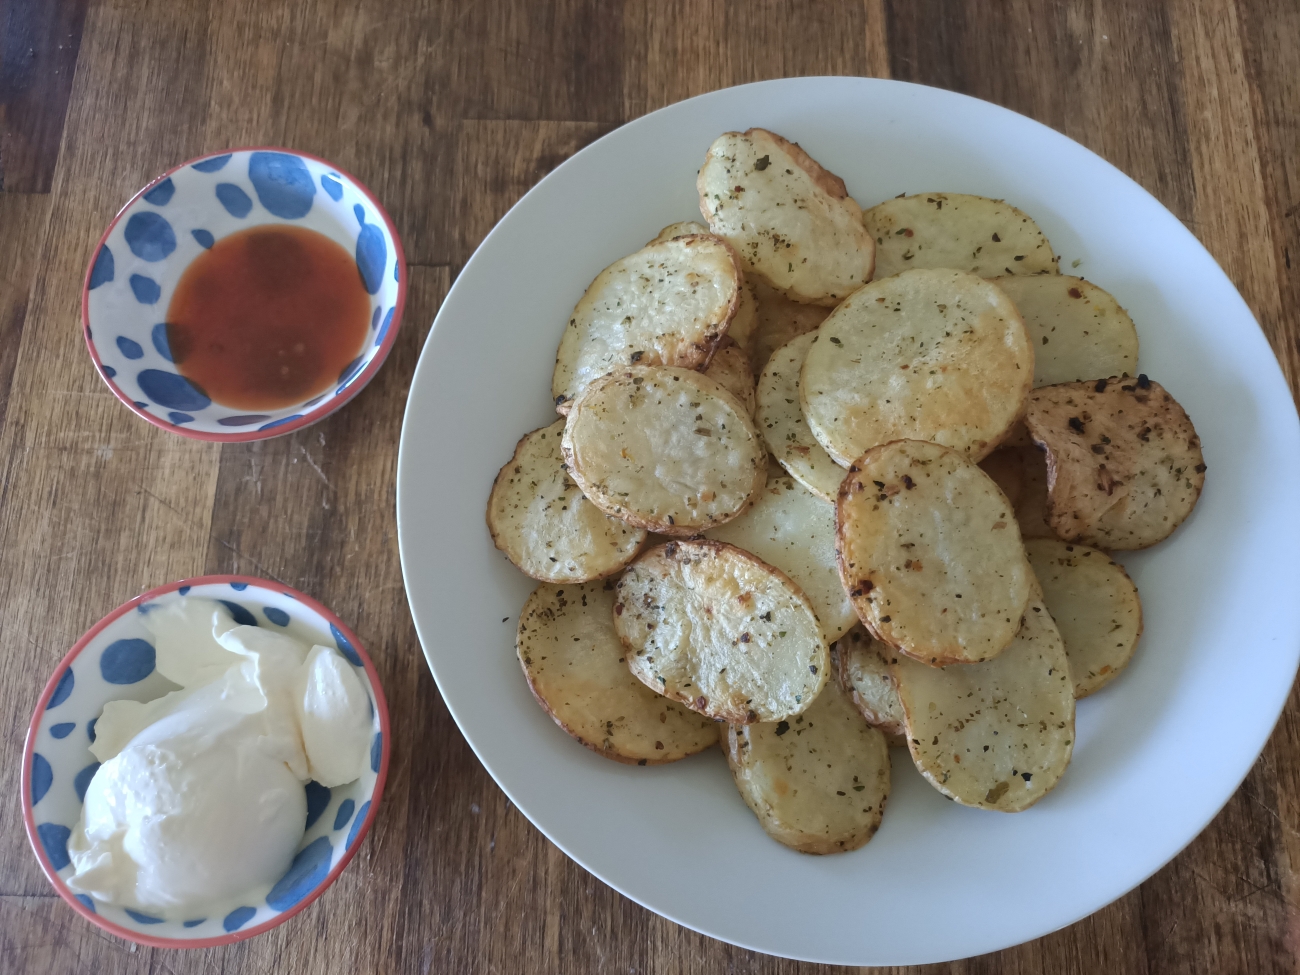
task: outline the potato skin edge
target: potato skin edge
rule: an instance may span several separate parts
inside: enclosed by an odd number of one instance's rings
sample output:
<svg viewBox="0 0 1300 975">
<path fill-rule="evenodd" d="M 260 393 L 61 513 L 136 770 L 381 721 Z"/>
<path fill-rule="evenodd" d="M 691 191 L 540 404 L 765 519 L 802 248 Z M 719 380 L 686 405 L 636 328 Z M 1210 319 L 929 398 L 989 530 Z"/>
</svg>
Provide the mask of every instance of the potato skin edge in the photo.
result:
<svg viewBox="0 0 1300 975">
<path fill-rule="evenodd" d="M 495 548 L 502 553 L 513 566 L 526 576 L 540 582 L 551 584 L 579 584 L 608 578 L 621 572 L 638 557 L 645 548 L 649 535 L 645 536 L 633 551 L 630 558 L 606 572 L 580 579 L 547 577 L 536 575 L 514 562 L 500 542 L 492 517 L 493 499 L 502 474 L 515 462 L 526 440 L 544 426 L 520 436 L 511 457 L 498 471 L 493 480 L 485 510 L 485 522 Z"/>
<path fill-rule="evenodd" d="M 671 764 L 707 750 L 712 744 L 707 743 L 699 749 L 674 758 L 637 758 L 624 755 L 616 751 L 604 749 L 579 735 L 555 714 L 547 700 L 538 692 L 532 676 L 524 662 L 520 647 L 521 643 L 519 626 L 523 624 L 523 616 L 532 598 L 531 593 L 523 608 L 517 625 L 515 646 L 517 658 L 531 694 L 540 707 L 565 734 L 589 750 L 607 759 L 623 764 L 637 766 L 654 766 Z"/>
</svg>

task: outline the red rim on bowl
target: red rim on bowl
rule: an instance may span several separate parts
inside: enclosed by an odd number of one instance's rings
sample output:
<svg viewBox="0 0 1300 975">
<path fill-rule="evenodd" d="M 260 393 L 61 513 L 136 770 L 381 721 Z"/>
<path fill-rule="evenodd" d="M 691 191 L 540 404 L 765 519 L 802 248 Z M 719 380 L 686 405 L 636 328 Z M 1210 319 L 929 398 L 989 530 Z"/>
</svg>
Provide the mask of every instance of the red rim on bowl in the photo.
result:
<svg viewBox="0 0 1300 975">
<path fill-rule="evenodd" d="M 26 736 L 20 785 L 23 817 L 27 837 L 43 871 L 60 897 L 82 917 L 115 936 L 149 947 L 164 948 L 203 948 L 224 946 L 254 937 L 285 922 L 309 906 L 330 887 L 352 859 L 375 820 L 388 771 L 391 741 L 386 700 L 374 664 L 363 646 L 348 626 L 321 603 L 287 586 L 254 577 L 238 575 L 207 575 L 173 582 L 148 591 L 130 600 L 105 616 L 80 638 L 58 665 L 39 698 Z M 64 672 L 89 643 L 107 626 L 142 603 L 187 586 L 239 583 L 280 592 L 293 598 L 338 628 L 358 654 L 370 683 L 382 734 L 381 761 L 370 802 L 368 813 L 355 838 L 323 881 L 297 904 L 260 925 L 215 937 L 192 939 L 154 937 L 121 926 L 87 908 L 66 887 L 46 855 L 36 830 L 34 811 L 30 802 L 32 756 L 41 718 Z"/>
<path fill-rule="evenodd" d="M 99 375 L 118 399 L 134 413 L 160 429 L 195 440 L 223 443 L 250 442 L 278 437 L 314 424 L 346 405 L 369 383 L 388 356 L 400 329 L 407 292 L 407 271 L 402 243 L 392 219 L 368 187 L 347 171 L 329 161 L 310 153 L 276 146 L 240 146 L 191 158 L 165 171 L 142 188 L 118 210 L 94 248 L 83 279 L 81 310 L 83 337 Z M 350 382 L 343 395 L 336 395 L 298 419 L 264 430 L 246 430 L 242 432 L 216 433 L 171 424 L 138 407 L 108 376 L 92 340 L 89 313 L 90 280 L 97 259 L 112 232 L 127 210 L 140 198 L 165 179 L 188 166 L 215 156 L 252 151 L 278 152 L 301 157 L 321 164 L 350 181 L 375 208 L 394 244 L 396 265 L 401 269 L 392 322 L 382 344 L 364 370 Z"/>
</svg>

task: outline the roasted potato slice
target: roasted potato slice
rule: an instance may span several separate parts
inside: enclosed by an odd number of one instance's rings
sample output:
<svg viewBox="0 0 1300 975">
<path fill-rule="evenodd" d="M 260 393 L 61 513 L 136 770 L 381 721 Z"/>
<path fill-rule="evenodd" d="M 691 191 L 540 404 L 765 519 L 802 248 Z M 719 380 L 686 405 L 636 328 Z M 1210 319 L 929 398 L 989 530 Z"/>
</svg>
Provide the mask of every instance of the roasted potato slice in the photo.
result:
<svg viewBox="0 0 1300 975">
<path fill-rule="evenodd" d="M 874 244 L 861 222 L 861 208 L 848 194 L 843 181 L 824 169 L 799 146 L 762 128 L 722 134 L 710 147 L 697 179 L 701 211 L 713 232 L 729 240 L 753 273 L 793 300 L 832 306 L 871 279 L 874 262 Z"/>
<path fill-rule="evenodd" d="M 1138 591 L 1123 567 L 1101 551 L 1079 544 L 1043 538 L 1025 542 L 1027 555 L 1043 591 L 1043 601 L 1060 631 L 1068 659 L 1076 698 L 1083 698 L 1111 682 L 1129 663 L 1142 631 L 1142 613 Z"/>
<path fill-rule="evenodd" d="M 821 325 L 802 365 L 800 388 L 804 414 L 812 433 L 834 460 L 845 467 L 871 447 L 899 439 L 929 440 L 955 449 L 977 461 L 994 449 L 1020 417 L 1033 379 L 1033 351 L 1018 310 L 998 287 L 968 272 L 943 269 L 913 270 L 867 285 L 842 303 Z"/>
<path fill-rule="evenodd" d="M 608 515 L 589 501 L 565 471 L 561 447 L 564 419 L 521 437 L 511 460 L 497 474 L 488 502 L 487 524 L 495 545 L 524 573 L 541 581 L 557 583 L 590 581 L 615 574 L 634 558 L 646 539 L 647 532 Z"/>
<path fill-rule="evenodd" d="M 755 382 L 748 355 L 736 344 L 724 341 L 724 345 L 718 349 L 704 374 L 715 381 L 734 396 L 745 408 L 748 415 L 752 417 L 755 412 L 756 405 Z"/>
<path fill-rule="evenodd" d="M 1035 352 L 1035 387 L 1102 377 L 1136 375 L 1139 343 L 1135 326 L 1128 314 L 1109 293 L 1078 276 L 1050 275 L 1007 275 L 991 279 L 1011 298 L 1023 317 Z"/>
<path fill-rule="evenodd" d="M 1074 736 L 1074 692 L 1064 646 L 1052 618 L 1035 591 L 1012 645 L 996 658 L 984 662 L 935 668 L 899 655 L 890 666 L 903 705 L 909 749 L 917 769 L 939 792 L 965 805 L 1006 812 L 1020 812 L 1038 801 L 1058 782 L 1071 758 Z"/>
<path fill-rule="evenodd" d="M 587 498 L 606 513 L 639 527 L 669 535 L 691 535 L 734 518 L 752 502 L 766 480 L 766 450 L 746 407 L 714 380 L 695 371 L 661 366 L 623 368 L 590 384 L 572 405 L 561 443 L 567 470 Z"/>
<path fill-rule="evenodd" d="M 995 657 L 1011 643 L 1029 599 L 1033 578 L 1009 502 L 989 476 L 954 450 L 924 441 L 898 441 L 871 449 L 852 466 L 842 486 L 837 505 L 838 556 L 841 577 L 860 618 L 877 638 L 916 660 L 932 665 L 975 662 Z"/>
<path fill-rule="evenodd" d="M 774 353 L 759 377 L 756 392 L 756 422 L 769 450 L 780 465 L 810 491 L 833 504 L 846 471 L 835 463 L 813 436 L 803 415 L 799 394 L 800 372 L 804 358 L 815 337 L 811 333 L 793 339 Z"/>
<path fill-rule="evenodd" d="M 1006 202 L 969 194 L 949 193 L 924 193 L 890 199 L 867 210 L 863 216 L 864 225 L 877 245 L 875 276 L 877 280 L 912 268 L 956 268 L 989 278 L 1000 275 L 1058 273 L 1058 263 L 1050 244 L 1040 228 L 1027 214 Z"/>
<path fill-rule="evenodd" d="M 889 667 L 890 663 L 898 654 L 893 648 L 873 638 L 860 624 L 839 640 L 834 647 L 840 685 L 869 724 L 880 729 L 890 745 L 906 745 L 904 717 L 901 701 Z"/>
<path fill-rule="evenodd" d="M 1059 537 L 1111 550 L 1144 549 L 1164 539 L 1192 512 L 1202 490 L 1206 468 L 1199 438 L 1185 410 L 1158 384 L 1141 375 L 1135 379 L 1115 379 L 1055 385 L 1033 391 L 1029 399 L 1025 422 L 1035 441 L 1047 450 L 1048 522 Z"/>
<path fill-rule="evenodd" d="M 777 349 L 799 336 L 816 330 L 832 310 L 826 306 L 803 304 L 792 300 L 758 280 L 752 280 L 751 284 L 757 300 L 757 314 L 751 353 L 751 358 L 756 369 L 761 369 L 770 359 Z"/>
<path fill-rule="evenodd" d="M 743 279 L 739 258 L 723 239 L 707 234 L 681 237 L 650 245 L 610 265 L 594 279 L 572 313 L 559 346 L 552 383 L 552 394 L 559 412 L 566 412 L 573 399 L 593 380 L 622 366 L 663 364 L 693 369 L 706 366 L 738 310 Z"/>
<path fill-rule="evenodd" d="M 697 221 L 681 221 L 667 225 L 661 229 L 657 235 L 648 242 L 647 246 L 671 240 L 677 237 L 710 233 L 709 227 Z"/>
<path fill-rule="evenodd" d="M 719 739 L 717 724 L 650 690 L 631 675 L 624 661 L 625 651 L 613 627 L 614 583 L 541 585 L 531 594 L 520 614 L 516 644 L 519 659 L 533 696 L 562 729 L 590 749 L 616 761 L 640 765 L 669 763 L 707 749 Z"/>
<path fill-rule="evenodd" d="M 858 849 L 870 840 L 879 827 L 890 788 L 890 760 L 884 734 L 865 722 L 833 680 L 807 711 L 782 722 L 729 726 L 724 745 L 737 788 L 768 834 L 786 846 L 809 854 L 828 854 Z"/>
<path fill-rule="evenodd" d="M 737 547 L 712 540 L 697 539 L 673 542 L 649 550 L 630 566 L 618 584 L 613 623 L 626 649 L 630 671 L 647 686 L 707 716 L 737 724 L 788 719 L 808 708 L 827 681 L 830 652 L 809 598 L 783 573 Z"/>
<path fill-rule="evenodd" d="M 837 640 L 857 623 L 857 617 L 840 581 L 835 552 L 836 530 L 834 505 L 814 495 L 786 473 L 778 469 L 769 472 L 766 485 L 753 505 L 743 514 L 727 524 L 709 531 L 705 536 L 744 549 L 785 574 L 799 586 L 812 604 L 828 640 Z"/>
</svg>

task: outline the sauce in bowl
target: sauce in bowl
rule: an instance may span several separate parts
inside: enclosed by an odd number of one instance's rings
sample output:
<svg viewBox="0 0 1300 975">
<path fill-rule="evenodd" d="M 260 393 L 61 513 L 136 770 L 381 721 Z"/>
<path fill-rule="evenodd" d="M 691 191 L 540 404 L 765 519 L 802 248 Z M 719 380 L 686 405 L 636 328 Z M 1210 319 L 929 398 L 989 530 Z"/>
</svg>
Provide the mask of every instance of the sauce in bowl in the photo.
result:
<svg viewBox="0 0 1300 975">
<path fill-rule="evenodd" d="M 219 404 L 236 409 L 266 411 L 292 406 L 314 398 L 334 385 L 360 353 L 367 335 L 370 300 L 354 259 L 343 246 L 317 231 L 291 225 L 263 225 L 236 232 L 216 242 L 186 268 L 171 299 L 165 324 L 169 350 L 178 371 Z"/>
</svg>

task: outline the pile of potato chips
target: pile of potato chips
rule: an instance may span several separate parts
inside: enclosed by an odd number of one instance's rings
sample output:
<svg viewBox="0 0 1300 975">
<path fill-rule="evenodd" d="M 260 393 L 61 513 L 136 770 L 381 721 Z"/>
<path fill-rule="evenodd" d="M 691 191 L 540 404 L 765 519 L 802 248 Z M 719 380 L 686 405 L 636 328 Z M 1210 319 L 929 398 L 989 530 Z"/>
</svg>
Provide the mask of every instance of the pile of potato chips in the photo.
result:
<svg viewBox="0 0 1300 975">
<path fill-rule="evenodd" d="M 558 351 L 551 389 L 561 420 L 524 436 L 494 482 L 486 517 L 495 544 L 519 569 L 541 582 L 519 616 L 517 654 L 535 698 L 569 735 L 609 759 L 643 765 L 677 761 L 721 742 L 739 791 L 769 834 L 794 849 L 821 854 L 860 848 L 878 829 L 890 788 L 889 744 L 906 745 L 917 770 L 941 793 L 964 805 L 1009 812 L 1025 810 L 1057 784 L 1072 757 L 1075 700 L 1102 688 L 1129 663 L 1143 628 L 1137 588 L 1106 552 L 1145 548 L 1165 539 L 1193 510 L 1205 478 L 1199 440 L 1186 413 L 1162 387 L 1137 372 L 1138 338 L 1131 318 L 1105 290 L 1060 271 L 1051 245 L 1031 217 L 1004 201 L 942 192 L 897 197 L 862 211 L 843 183 L 797 145 L 763 129 L 721 135 L 709 149 L 697 180 L 703 223 L 676 223 L 596 277 L 571 314 Z"/>
</svg>

